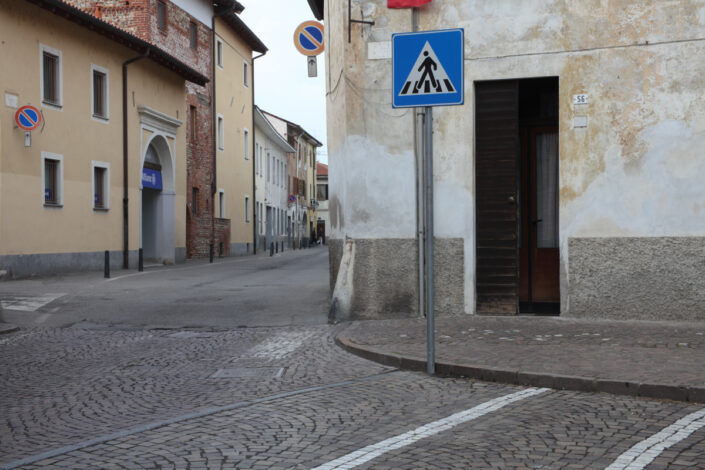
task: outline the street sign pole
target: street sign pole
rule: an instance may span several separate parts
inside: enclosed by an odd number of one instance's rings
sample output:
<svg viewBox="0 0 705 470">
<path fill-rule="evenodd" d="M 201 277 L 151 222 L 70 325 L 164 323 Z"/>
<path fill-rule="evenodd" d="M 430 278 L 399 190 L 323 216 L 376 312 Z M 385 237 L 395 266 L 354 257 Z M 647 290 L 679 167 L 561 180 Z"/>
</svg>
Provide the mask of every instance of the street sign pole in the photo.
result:
<svg viewBox="0 0 705 470">
<path fill-rule="evenodd" d="M 427 335 L 427 373 L 435 374 L 435 326 L 434 303 L 434 223 L 433 200 L 433 156 L 432 107 L 428 106 L 425 110 L 424 131 L 424 157 L 425 165 L 424 178 L 425 192 L 424 196 L 425 230 L 425 248 L 424 252 L 426 275 L 425 297 L 426 301 Z"/>
<path fill-rule="evenodd" d="M 419 240 L 419 306 L 425 313 L 427 320 L 427 373 L 435 374 L 435 323 L 434 300 L 434 238 L 433 183 L 433 124 L 432 107 L 460 105 L 464 104 L 464 29 L 457 29 L 392 34 L 392 108 L 416 108 L 418 117 L 423 120 L 423 129 L 418 130 L 423 144 L 417 143 L 417 170 L 424 175 L 418 177 L 418 226 L 423 225 L 423 229 L 417 229 Z M 416 10 L 413 19 L 415 31 L 419 23 Z M 422 125 L 417 122 L 417 129 Z"/>
</svg>

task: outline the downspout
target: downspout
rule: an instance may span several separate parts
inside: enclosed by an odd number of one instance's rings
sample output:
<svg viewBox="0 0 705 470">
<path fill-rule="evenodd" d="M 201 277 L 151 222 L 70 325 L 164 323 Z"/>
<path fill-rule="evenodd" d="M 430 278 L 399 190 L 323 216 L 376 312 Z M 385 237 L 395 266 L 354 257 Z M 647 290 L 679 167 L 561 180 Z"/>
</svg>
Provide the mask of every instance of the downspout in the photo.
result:
<svg viewBox="0 0 705 470">
<path fill-rule="evenodd" d="M 123 269 L 129 269 L 129 215 L 128 211 L 129 207 L 128 184 L 128 116 L 127 112 L 128 106 L 128 88 L 127 84 L 128 78 L 128 65 L 148 57 L 150 53 L 150 48 L 147 48 L 144 54 L 130 59 L 123 63 L 122 67 L 123 103 L 123 197 Z"/>
<path fill-rule="evenodd" d="M 252 199 L 253 203 L 253 211 L 252 209 L 253 217 L 253 253 L 257 255 L 257 231 L 258 221 L 256 209 L 257 205 L 256 196 L 256 160 L 257 156 L 255 152 L 256 133 L 255 114 L 255 60 L 265 55 L 266 51 L 252 58 L 251 70 L 252 76 L 251 84 L 252 102 L 252 163 L 252 169 L 253 195 Z"/>
</svg>

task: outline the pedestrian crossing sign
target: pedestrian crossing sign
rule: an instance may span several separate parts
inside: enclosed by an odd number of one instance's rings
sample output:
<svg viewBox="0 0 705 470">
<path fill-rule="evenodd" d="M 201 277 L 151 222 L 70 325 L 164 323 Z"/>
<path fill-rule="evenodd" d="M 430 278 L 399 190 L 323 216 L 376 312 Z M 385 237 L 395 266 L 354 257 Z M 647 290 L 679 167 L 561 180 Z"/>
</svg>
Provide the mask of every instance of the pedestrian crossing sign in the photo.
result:
<svg viewBox="0 0 705 470">
<path fill-rule="evenodd" d="M 458 29 L 392 34 L 392 70 L 393 92 L 392 106 L 396 108 L 453 105 L 463 104 L 464 100 L 463 86 L 464 70 L 464 29 Z"/>
</svg>

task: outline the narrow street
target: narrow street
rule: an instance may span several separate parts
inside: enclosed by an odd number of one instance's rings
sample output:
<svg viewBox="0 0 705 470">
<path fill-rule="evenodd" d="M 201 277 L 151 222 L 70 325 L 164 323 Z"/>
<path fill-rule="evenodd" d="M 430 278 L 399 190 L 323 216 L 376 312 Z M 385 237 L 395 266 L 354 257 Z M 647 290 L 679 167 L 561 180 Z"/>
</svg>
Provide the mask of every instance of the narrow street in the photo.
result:
<svg viewBox="0 0 705 470">
<path fill-rule="evenodd" d="M 496 384 L 396 370 L 347 354 L 334 341 L 347 325 L 327 325 L 327 249 L 317 248 L 286 253 L 154 269 L 104 280 L 96 274 L 0 283 L 5 318 L 21 326 L 19 331 L 0 336 L 0 409 L 0 469 L 68 468 L 73 469 L 262 469 L 575 468 L 705 468 L 705 412 L 702 405 Z"/>
</svg>

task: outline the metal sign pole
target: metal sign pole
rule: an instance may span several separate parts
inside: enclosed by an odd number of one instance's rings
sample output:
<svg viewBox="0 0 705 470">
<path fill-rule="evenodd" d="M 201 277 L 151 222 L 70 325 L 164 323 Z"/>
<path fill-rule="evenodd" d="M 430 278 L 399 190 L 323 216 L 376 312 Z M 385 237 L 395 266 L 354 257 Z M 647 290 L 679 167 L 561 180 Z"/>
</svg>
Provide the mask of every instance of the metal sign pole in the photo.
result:
<svg viewBox="0 0 705 470">
<path fill-rule="evenodd" d="M 426 223 L 425 244 L 426 292 L 427 342 L 427 373 L 435 374 L 435 329 L 434 306 L 434 224 L 433 201 L 433 160 L 432 107 L 425 107 L 424 134 L 424 146 L 425 168 L 424 176 L 425 182 L 425 217 Z"/>
</svg>

